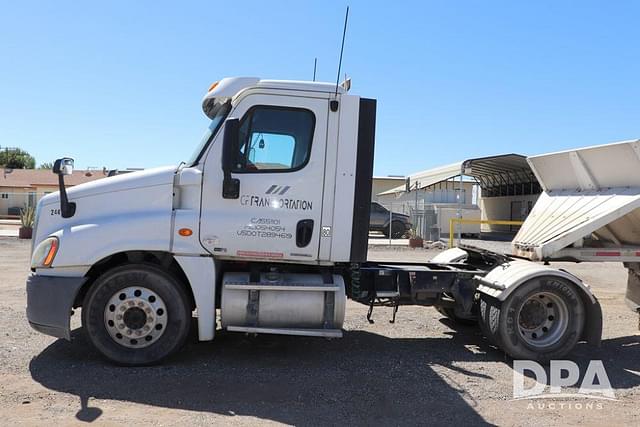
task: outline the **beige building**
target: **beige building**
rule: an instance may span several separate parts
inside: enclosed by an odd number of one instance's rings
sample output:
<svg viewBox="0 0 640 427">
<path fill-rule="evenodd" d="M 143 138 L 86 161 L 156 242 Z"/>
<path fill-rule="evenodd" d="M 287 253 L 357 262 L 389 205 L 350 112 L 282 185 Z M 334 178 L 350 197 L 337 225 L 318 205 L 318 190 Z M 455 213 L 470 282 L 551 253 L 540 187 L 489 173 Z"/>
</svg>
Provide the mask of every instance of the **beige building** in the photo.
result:
<svg viewBox="0 0 640 427">
<path fill-rule="evenodd" d="M 460 181 L 460 164 L 454 164 L 423 171 L 408 176 L 410 191 L 406 192 L 406 180 L 400 185 L 377 194 L 377 201 L 387 208 L 395 212 L 410 215 L 418 233 L 424 237 L 428 235 L 432 238 L 438 238 L 430 231 L 433 227 L 437 227 L 439 235 L 449 235 L 449 220 L 456 217 L 460 211 L 465 218 L 480 219 L 480 210 L 477 204 L 479 187 L 475 179 L 465 176 Z M 462 233 L 480 235 L 480 224 L 464 224 Z M 428 216 L 429 209 L 433 212 L 435 216 Z"/>
<path fill-rule="evenodd" d="M 58 190 L 58 176 L 54 174 L 48 169 L 18 169 L 0 168 L 0 217 L 4 217 L 9 216 L 13 217 L 19 215 L 20 210 L 28 206 L 35 206 L 40 199 L 44 195 Z M 65 184 L 69 187 L 107 177 L 109 172 L 105 170 L 95 170 L 89 171 L 75 170 L 73 174 L 65 177 Z"/>
<path fill-rule="evenodd" d="M 402 179 L 396 186 L 380 192 L 374 193 L 377 201 L 383 204 L 410 204 L 415 207 L 416 199 L 419 205 L 456 205 L 460 204 L 466 206 L 475 205 L 477 201 L 476 188 L 478 187 L 475 179 L 465 176 L 460 180 L 461 165 L 457 163 L 412 174 L 407 178 L 409 181 L 410 191 L 406 192 L 406 179 Z"/>
<path fill-rule="evenodd" d="M 372 190 L 371 201 L 378 201 L 378 194 L 379 194 L 397 187 L 405 183 L 406 178 L 402 176 L 374 176 L 372 179 Z"/>
</svg>

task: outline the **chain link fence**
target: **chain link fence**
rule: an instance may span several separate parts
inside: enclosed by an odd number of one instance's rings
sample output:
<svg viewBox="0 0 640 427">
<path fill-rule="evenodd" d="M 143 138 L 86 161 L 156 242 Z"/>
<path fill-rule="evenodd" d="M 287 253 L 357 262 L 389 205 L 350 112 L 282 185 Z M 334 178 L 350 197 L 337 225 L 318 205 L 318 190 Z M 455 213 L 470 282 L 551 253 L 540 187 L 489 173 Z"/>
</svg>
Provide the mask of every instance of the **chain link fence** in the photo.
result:
<svg viewBox="0 0 640 427">
<path fill-rule="evenodd" d="M 432 241 L 436 241 L 440 239 L 439 229 L 437 225 L 438 216 L 435 207 L 426 205 L 422 203 L 405 202 L 380 202 L 372 204 L 370 223 L 370 237 L 375 239 L 377 234 L 379 238 L 388 239 L 388 243 L 392 245 L 392 240 L 420 237 L 425 240 Z"/>
<path fill-rule="evenodd" d="M 428 242 L 446 241 L 450 233 L 450 219 L 457 218 L 480 219 L 481 215 L 479 207 L 475 205 L 460 205 L 452 203 L 444 204 L 428 203 L 423 200 L 411 201 L 387 202 L 382 201 L 372 202 L 370 224 L 370 239 L 388 239 L 390 244 L 393 239 L 416 237 Z M 457 236 L 461 236 L 476 238 L 480 236 L 480 224 L 456 224 L 454 232 Z"/>
</svg>

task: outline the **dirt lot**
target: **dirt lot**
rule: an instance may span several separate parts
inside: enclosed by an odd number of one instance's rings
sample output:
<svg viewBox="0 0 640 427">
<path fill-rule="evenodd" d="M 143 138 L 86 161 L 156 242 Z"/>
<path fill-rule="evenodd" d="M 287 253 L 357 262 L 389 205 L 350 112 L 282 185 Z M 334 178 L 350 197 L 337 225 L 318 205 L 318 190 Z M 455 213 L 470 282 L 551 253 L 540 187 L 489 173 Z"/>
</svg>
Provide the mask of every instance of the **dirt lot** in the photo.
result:
<svg viewBox="0 0 640 427">
<path fill-rule="evenodd" d="M 618 425 L 640 425 L 640 338 L 637 332 L 638 318 L 623 305 L 626 273 L 620 264 L 565 264 L 561 265 L 592 285 L 603 306 L 605 328 L 602 348 L 580 345 L 571 356 L 584 370 L 590 359 L 603 360 L 618 401 L 598 401 L 588 409 L 586 399 L 561 399 L 512 402 L 512 362 L 501 352 L 489 346 L 475 327 L 456 327 L 430 308 L 401 308 L 395 325 L 389 324 L 390 309 L 380 309 L 374 313 L 375 324 L 366 323 L 366 306 L 348 303 L 344 338 L 339 340 L 270 336 L 251 337 L 221 332 L 212 343 L 197 343 L 194 338 L 184 351 L 161 366 L 146 368 L 121 368 L 107 364 L 88 345 L 81 329 L 75 330 L 73 343 L 54 339 L 32 331 L 25 318 L 25 280 L 28 273 L 29 242 L 0 238 L 0 325 L 0 418 L 3 424 L 70 424 L 74 423 L 180 425 L 222 423 L 235 425 L 284 423 L 300 425 L 349 424 L 462 424 L 555 425 L 559 424 Z M 377 248 L 369 252 L 371 260 L 427 260 L 436 252 Z"/>
</svg>

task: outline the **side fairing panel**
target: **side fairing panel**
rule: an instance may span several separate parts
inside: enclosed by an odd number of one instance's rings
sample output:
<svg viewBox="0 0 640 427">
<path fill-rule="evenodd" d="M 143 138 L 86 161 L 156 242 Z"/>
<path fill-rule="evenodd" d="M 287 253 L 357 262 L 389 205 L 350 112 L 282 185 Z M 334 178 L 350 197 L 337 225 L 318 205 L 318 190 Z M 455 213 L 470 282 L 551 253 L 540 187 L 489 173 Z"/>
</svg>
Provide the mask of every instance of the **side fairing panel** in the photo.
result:
<svg viewBox="0 0 640 427">
<path fill-rule="evenodd" d="M 346 262 L 350 260 L 352 234 L 354 229 L 353 216 L 358 143 L 358 133 L 357 122 L 359 107 L 359 97 L 343 96 L 340 107 L 340 118 L 337 147 L 338 151 L 336 160 L 335 181 L 335 188 L 331 189 L 334 193 L 333 208 L 333 219 L 331 253 L 330 260 L 334 262 Z M 370 204 L 370 197 L 366 202 Z M 366 226 L 368 229 L 368 217 Z"/>
</svg>

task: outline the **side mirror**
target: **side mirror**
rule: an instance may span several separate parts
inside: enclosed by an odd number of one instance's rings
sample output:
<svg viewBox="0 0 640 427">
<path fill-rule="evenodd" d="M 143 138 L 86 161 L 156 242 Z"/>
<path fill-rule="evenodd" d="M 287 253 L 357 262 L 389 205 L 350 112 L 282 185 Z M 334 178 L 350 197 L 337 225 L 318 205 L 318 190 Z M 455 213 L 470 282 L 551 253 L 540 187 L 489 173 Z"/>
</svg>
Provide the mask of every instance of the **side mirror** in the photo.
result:
<svg viewBox="0 0 640 427">
<path fill-rule="evenodd" d="M 238 148 L 237 144 L 239 139 L 239 120 L 236 118 L 230 118 L 225 121 L 224 130 L 221 165 L 224 174 L 222 194 L 224 198 L 231 199 L 235 199 L 239 198 L 239 194 L 240 182 L 238 178 L 233 178 L 231 174 L 238 156 Z"/>
<path fill-rule="evenodd" d="M 53 166 L 52 170 L 54 174 L 61 175 L 72 175 L 74 167 L 74 160 L 71 158 L 61 158 L 56 160 Z"/>
<path fill-rule="evenodd" d="M 76 204 L 73 202 L 69 202 L 64 181 L 64 175 L 73 175 L 74 159 L 65 157 L 55 160 L 52 172 L 58 175 L 60 198 L 61 217 L 65 218 L 69 218 L 74 216 L 76 208 Z"/>
</svg>

